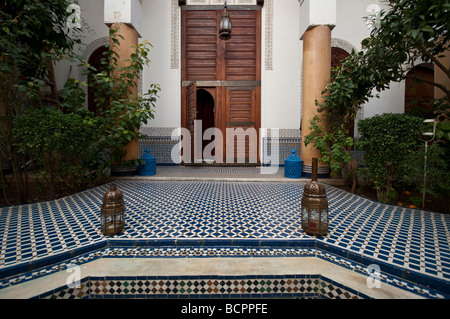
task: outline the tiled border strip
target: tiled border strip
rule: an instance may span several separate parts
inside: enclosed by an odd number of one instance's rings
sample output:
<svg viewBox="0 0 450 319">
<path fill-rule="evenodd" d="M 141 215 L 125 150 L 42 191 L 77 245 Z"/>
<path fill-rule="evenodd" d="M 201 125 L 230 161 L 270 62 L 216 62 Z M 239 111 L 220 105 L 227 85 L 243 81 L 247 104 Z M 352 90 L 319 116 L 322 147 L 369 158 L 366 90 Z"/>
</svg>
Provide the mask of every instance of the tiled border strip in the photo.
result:
<svg viewBox="0 0 450 319">
<path fill-rule="evenodd" d="M 129 241 L 126 246 L 124 240 L 119 241 L 112 241 L 107 246 L 86 251 L 87 247 L 84 248 L 85 252 L 69 258 L 64 258 L 66 254 L 62 254 L 52 262 L 46 257 L 47 267 L 41 262 L 42 266 L 33 268 L 35 270 L 24 271 L 19 274 L 9 276 L 0 281 L 0 289 L 51 274 L 66 269 L 68 264 L 82 264 L 100 258 L 166 258 L 171 257 L 175 258 L 244 257 L 316 257 L 368 276 L 367 266 L 373 264 L 380 265 L 381 274 L 380 280 L 386 283 L 428 298 L 450 299 L 450 295 L 440 289 L 436 289 L 435 285 L 430 285 L 430 276 L 414 273 L 413 279 L 423 279 L 424 285 L 406 278 L 392 274 L 391 265 L 373 259 L 360 257 L 358 261 L 350 258 L 356 257 L 352 253 L 332 247 L 318 248 L 317 245 L 288 247 L 284 246 L 275 247 L 261 246 L 231 246 L 221 247 L 213 245 L 207 246 L 157 246 L 154 240 L 150 242 L 154 245 L 142 245 L 144 241 L 138 241 L 140 245 L 135 241 Z M 441 285 L 448 289 L 448 283 L 441 281 Z M 403 272 L 406 270 L 396 269 Z M 132 242 L 136 245 L 129 245 Z"/>
<path fill-rule="evenodd" d="M 450 282 L 445 280 L 396 266 L 379 259 L 369 257 L 328 244 L 321 242 L 319 237 L 315 239 L 287 240 L 286 239 L 272 240 L 248 239 L 147 239 L 109 239 L 67 252 L 45 257 L 40 259 L 16 265 L 10 266 L 0 270 L 0 280 L 9 277 L 32 271 L 76 257 L 102 248 L 121 247 L 171 247 L 175 248 L 184 247 L 202 247 L 206 248 L 211 247 L 252 247 L 259 248 L 264 247 L 269 248 L 310 248 L 330 253 L 361 264 L 367 266 L 374 264 L 379 265 L 383 272 L 416 284 L 420 286 L 427 287 L 450 297 Z"/>
<path fill-rule="evenodd" d="M 32 299 L 76 299 L 115 298 L 193 298 L 199 299 L 206 298 L 297 298 L 320 299 L 369 299 L 370 297 L 320 275 L 261 275 L 227 276 L 214 275 L 210 276 L 200 275 L 202 276 L 137 276 L 133 277 L 122 276 L 89 277 L 82 279 L 78 288 L 70 288 L 63 286 L 38 296 Z"/>
</svg>

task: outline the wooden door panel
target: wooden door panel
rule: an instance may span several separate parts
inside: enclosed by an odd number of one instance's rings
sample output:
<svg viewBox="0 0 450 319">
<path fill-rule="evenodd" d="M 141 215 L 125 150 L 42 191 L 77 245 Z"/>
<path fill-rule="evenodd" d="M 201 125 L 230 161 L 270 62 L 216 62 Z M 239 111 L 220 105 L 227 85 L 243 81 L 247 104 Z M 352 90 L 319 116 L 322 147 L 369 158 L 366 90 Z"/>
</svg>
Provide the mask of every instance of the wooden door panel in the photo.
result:
<svg viewBox="0 0 450 319">
<path fill-rule="evenodd" d="M 186 128 L 189 130 L 191 139 L 190 159 L 185 161 L 189 163 L 195 160 L 194 147 L 194 122 L 197 117 L 197 86 L 195 81 L 192 81 L 188 86 L 186 92 L 186 100 L 187 108 L 186 106 L 187 115 L 187 119 Z"/>
<path fill-rule="evenodd" d="M 229 110 L 228 122 L 236 123 L 237 122 L 254 122 L 254 114 L 255 94 L 255 90 L 229 90 L 228 96 Z"/>
<path fill-rule="evenodd" d="M 228 80 L 257 80 L 257 71 L 259 59 L 258 44 L 259 41 L 258 36 L 258 11 L 231 11 L 230 16 L 233 26 L 231 39 L 226 42 L 225 55 L 225 78 Z"/>
<path fill-rule="evenodd" d="M 217 72 L 217 20 L 217 13 L 214 11 L 200 11 L 184 11 L 182 22 L 184 22 L 183 29 L 183 51 L 182 56 L 185 68 L 182 71 L 183 80 L 216 80 L 218 75 Z"/>
<path fill-rule="evenodd" d="M 227 130 L 226 145 L 227 162 L 230 158 L 234 158 L 236 163 L 256 163 L 258 138 L 258 134 L 256 124 L 255 112 L 256 100 L 256 89 L 252 88 L 227 88 L 226 98 L 227 110 L 227 121 L 226 126 Z"/>
<path fill-rule="evenodd" d="M 433 110 L 429 103 L 434 99 L 434 87 L 428 83 L 416 80 L 417 79 L 423 79 L 433 83 L 434 79 L 434 71 L 430 69 L 421 66 L 417 66 L 407 74 L 407 78 L 405 82 L 405 113 L 429 111 Z"/>
<path fill-rule="evenodd" d="M 223 133 L 224 161 L 227 161 L 227 151 L 232 152 L 231 156 L 237 164 L 238 154 L 242 154 L 246 163 L 256 163 L 258 144 L 258 132 L 260 124 L 260 88 L 258 83 L 261 79 L 261 10 L 229 10 L 233 26 L 231 39 L 225 41 L 218 38 L 218 26 L 222 10 L 182 10 L 182 53 L 181 80 L 185 83 L 189 81 L 194 81 L 198 84 L 195 90 L 206 87 L 215 89 L 215 116 L 214 125 Z M 193 97 L 193 87 L 190 83 L 189 88 L 184 88 L 182 92 L 188 92 L 182 97 L 183 124 L 194 134 L 193 124 L 195 117 L 192 112 L 195 105 L 192 101 Z M 235 132 L 233 148 L 227 149 L 227 142 L 231 142 L 227 135 L 227 128 Z M 233 81 L 244 81 L 239 84 Z M 254 82 L 249 85 L 248 81 Z"/>
</svg>

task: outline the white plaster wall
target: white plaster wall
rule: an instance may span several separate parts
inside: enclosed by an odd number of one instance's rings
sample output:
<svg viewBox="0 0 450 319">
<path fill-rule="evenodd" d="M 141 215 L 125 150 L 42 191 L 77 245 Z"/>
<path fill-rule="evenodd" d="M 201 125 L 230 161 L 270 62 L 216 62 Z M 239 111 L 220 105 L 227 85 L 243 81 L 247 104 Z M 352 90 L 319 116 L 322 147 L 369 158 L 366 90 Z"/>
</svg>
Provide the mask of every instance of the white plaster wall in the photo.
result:
<svg viewBox="0 0 450 319">
<path fill-rule="evenodd" d="M 368 6 L 372 4 L 378 4 L 378 0 L 337 0 L 337 22 L 335 27 L 332 31 L 332 37 L 342 39 L 352 44 L 357 50 L 361 50 L 361 41 L 370 35 L 370 31 L 362 18 L 369 15 L 367 11 Z"/>
<path fill-rule="evenodd" d="M 385 113 L 404 113 L 405 84 L 405 80 L 400 82 L 390 82 L 390 89 L 379 93 L 375 90 L 373 91 L 373 95 L 379 94 L 380 98 L 373 98 L 365 105 L 364 110 L 364 118 L 368 118 L 377 115 Z"/>
<path fill-rule="evenodd" d="M 148 127 L 181 127 L 181 69 L 171 69 L 171 1 L 167 0 L 144 0 L 142 7 L 142 26 L 141 41 L 146 40 L 150 42 L 153 46 L 150 52 L 151 64 L 143 71 L 143 91 L 148 90 L 150 83 L 161 84 L 161 91 L 156 106 L 155 118 L 147 123 Z"/>
<path fill-rule="evenodd" d="M 81 40 L 82 44 L 74 46 L 74 54 L 82 55 L 93 41 L 109 35 L 109 28 L 104 24 L 103 20 L 104 0 L 78 0 L 81 8 L 81 14 L 82 24 L 81 33 L 77 33 Z M 77 62 L 71 63 L 67 61 L 62 61 L 56 64 L 55 70 L 58 90 L 62 89 L 69 76 L 76 79 L 81 80 Z"/>
<path fill-rule="evenodd" d="M 262 24 L 262 72 L 261 121 L 261 128 L 268 128 L 291 129 L 299 129 L 300 125 L 300 102 L 301 92 L 300 77 L 302 58 L 301 60 L 302 49 L 298 34 L 299 26 L 299 5 L 298 0 L 273 0 L 273 70 L 266 70 L 265 67 L 265 10 L 263 7 Z"/>
<path fill-rule="evenodd" d="M 143 92 L 147 91 L 151 83 L 160 84 L 162 89 L 160 93 L 156 108 L 155 119 L 148 122 L 146 126 L 153 127 L 179 127 L 181 123 L 180 107 L 181 103 L 180 76 L 180 69 L 170 69 L 171 9 L 171 1 L 151 0 L 144 0 L 142 6 L 142 25 L 139 42 L 146 40 L 150 42 L 153 46 L 150 50 L 150 55 L 151 63 L 143 70 L 142 87 Z M 74 52 L 81 55 L 85 54 L 88 47 L 98 39 L 108 36 L 109 32 L 109 28 L 104 24 L 104 0 L 80 0 L 81 12 L 81 17 L 83 21 L 82 30 L 82 45 L 78 45 L 74 48 Z M 67 61 L 63 61 L 56 64 L 56 73 L 58 89 L 62 89 L 69 75 L 75 79 L 82 80 L 77 63 L 70 63 Z"/>
<path fill-rule="evenodd" d="M 370 31 L 363 18 L 369 15 L 367 10 L 370 5 L 379 5 L 382 9 L 387 7 L 379 0 L 337 0 L 338 5 L 337 10 L 337 23 L 332 32 L 332 37 L 342 39 L 352 44 L 357 50 L 361 50 L 361 41 L 370 35 Z M 391 89 L 384 91 L 379 94 L 379 98 L 373 98 L 364 105 L 363 114 L 363 119 L 377 114 L 388 113 L 404 113 L 404 103 L 405 87 L 404 82 L 400 83 L 391 83 Z"/>
<path fill-rule="evenodd" d="M 142 29 L 142 18 L 141 1 L 137 0 L 106 0 L 104 8 L 104 22 L 108 24 L 121 23 L 132 24 L 139 34 L 141 33 Z"/>
<path fill-rule="evenodd" d="M 320 25 L 327 25 L 334 26 L 336 23 L 336 14 L 337 0 L 302 0 L 298 2 L 301 4 L 300 17 L 300 39 L 303 35 L 311 26 Z"/>
<path fill-rule="evenodd" d="M 302 44 L 299 33 L 300 13 L 298 0 L 273 0 L 272 70 L 265 70 L 266 6 L 262 10 L 262 65 L 261 128 L 299 129 L 301 114 L 301 90 Z M 146 40 L 153 44 L 150 54 L 151 64 L 143 71 L 142 87 L 145 92 L 151 83 L 159 83 L 162 89 L 157 103 L 155 119 L 148 122 L 148 127 L 181 127 L 181 121 L 181 73 L 180 68 L 171 70 L 171 0 L 144 0 L 142 6 L 142 28 L 140 41 Z M 370 32 L 362 18 L 368 15 L 367 9 L 370 4 L 379 4 L 380 0 L 337 0 L 337 23 L 332 32 L 332 38 L 345 40 L 359 50 L 361 47 L 360 43 Z M 84 45 L 75 47 L 75 53 L 82 54 L 91 43 L 108 35 L 108 28 L 104 23 L 103 0 L 80 0 L 83 29 L 82 41 Z M 391 90 L 380 93 L 380 99 L 374 98 L 364 106 L 363 118 L 386 112 L 403 112 L 404 104 L 404 83 L 392 83 Z M 66 62 L 57 63 L 56 71 L 58 90 L 62 88 L 69 75 L 71 63 Z M 80 79 L 79 71 L 73 63 L 70 77 Z"/>
</svg>

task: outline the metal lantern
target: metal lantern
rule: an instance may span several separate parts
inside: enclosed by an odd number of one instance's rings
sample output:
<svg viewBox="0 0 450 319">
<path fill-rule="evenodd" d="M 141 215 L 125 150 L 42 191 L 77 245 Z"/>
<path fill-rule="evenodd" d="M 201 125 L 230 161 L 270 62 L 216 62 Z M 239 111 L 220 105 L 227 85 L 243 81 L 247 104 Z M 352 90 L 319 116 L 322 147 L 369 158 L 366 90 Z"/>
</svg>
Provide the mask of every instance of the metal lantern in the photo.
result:
<svg viewBox="0 0 450 319">
<path fill-rule="evenodd" d="M 103 197 L 103 202 L 101 208 L 101 225 L 103 235 L 112 236 L 120 233 L 123 231 L 125 222 L 125 209 L 124 198 L 122 192 L 118 190 L 115 184 L 110 184 L 110 190 L 105 193 Z"/>
<path fill-rule="evenodd" d="M 302 229 L 308 234 L 314 236 L 325 236 L 328 232 L 328 203 L 325 186 L 321 183 L 317 181 L 318 162 L 318 158 L 313 158 L 312 169 L 312 180 L 307 183 L 304 187 L 301 206 L 301 213 Z"/>
<path fill-rule="evenodd" d="M 231 20 L 227 11 L 227 3 L 225 0 L 224 9 L 220 20 L 219 27 L 219 38 L 223 40 L 227 40 L 231 38 L 231 30 L 232 26 L 231 24 Z"/>
</svg>

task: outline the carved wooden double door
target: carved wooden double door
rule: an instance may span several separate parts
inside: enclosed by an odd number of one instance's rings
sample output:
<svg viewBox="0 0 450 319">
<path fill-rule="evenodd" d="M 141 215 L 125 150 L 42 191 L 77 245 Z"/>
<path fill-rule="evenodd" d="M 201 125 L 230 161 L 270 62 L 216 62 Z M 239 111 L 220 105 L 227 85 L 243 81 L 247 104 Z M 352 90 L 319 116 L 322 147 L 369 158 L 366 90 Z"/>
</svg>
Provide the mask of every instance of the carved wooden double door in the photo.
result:
<svg viewBox="0 0 450 319">
<path fill-rule="evenodd" d="M 259 6 L 252 6 L 246 9 L 229 10 L 232 26 L 232 37 L 227 41 L 218 38 L 218 27 L 222 10 L 212 10 L 207 7 L 192 9 L 185 5 L 182 10 L 182 96 L 181 115 L 182 125 L 190 131 L 192 138 L 197 131 L 197 140 L 192 139 L 192 162 L 203 163 L 207 161 L 230 164 L 257 164 L 259 160 L 259 144 L 261 80 L 261 12 Z M 210 135 L 213 127 L 222 134 Z"/>
</svg>

